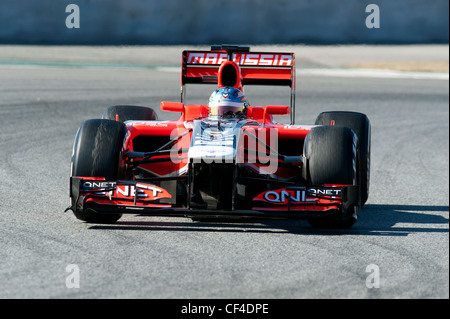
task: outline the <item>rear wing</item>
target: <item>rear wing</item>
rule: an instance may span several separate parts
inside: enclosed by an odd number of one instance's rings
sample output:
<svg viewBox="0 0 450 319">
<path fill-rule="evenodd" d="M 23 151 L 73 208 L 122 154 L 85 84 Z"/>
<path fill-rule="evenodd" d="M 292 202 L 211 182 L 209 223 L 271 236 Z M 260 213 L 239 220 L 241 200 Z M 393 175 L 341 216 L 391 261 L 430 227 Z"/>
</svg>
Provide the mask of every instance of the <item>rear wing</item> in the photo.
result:
<svg viewBox="0 0 450 319">
<path fill-rule="evenodd" d="M 295 121 L 295 81 L 296 77 L 295 64 L 295 53 L 266 52 L 250 52 L 250 48 L 245 46 L 227 45 L 212 45 L 210 51 L 194 50 L 185 50 L 182 54 L 181 100 L 183 103 L 185 98 L 186 84 L 218 84 L 230 82 L 224 79 L 218 77 L 230 72 L 218 72 L 224 62 L 230 63 L 236 66 L 236 71 L 239 83 L 234 83 L 230 86 L 235 86 L 241 88 L 246 85 L 260 85 L 289 86 L 291 90 L 290 101 L 290 118 L 292 125 Z"/>
</svg>

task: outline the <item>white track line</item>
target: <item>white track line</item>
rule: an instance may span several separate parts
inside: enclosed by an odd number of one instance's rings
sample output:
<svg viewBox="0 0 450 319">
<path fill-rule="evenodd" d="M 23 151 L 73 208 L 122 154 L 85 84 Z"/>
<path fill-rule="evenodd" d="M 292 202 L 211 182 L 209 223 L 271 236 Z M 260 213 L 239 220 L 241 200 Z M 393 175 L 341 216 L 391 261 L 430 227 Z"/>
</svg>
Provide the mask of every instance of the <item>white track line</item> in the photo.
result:
<svg viewBox="0 0 450 319">
<path fill-rule="evenodd" d="M 449 73 L 437 72 L 417 72 L 397 71 L 391 70 L 369 69 L 297 69 L 297 74 L 301 76 L 310 75 L 318 76 L 341 77 L 366 78 L 377 78 L 400 79 L 422 79 L 445 80 L 449 81 Z"/>
</svg>

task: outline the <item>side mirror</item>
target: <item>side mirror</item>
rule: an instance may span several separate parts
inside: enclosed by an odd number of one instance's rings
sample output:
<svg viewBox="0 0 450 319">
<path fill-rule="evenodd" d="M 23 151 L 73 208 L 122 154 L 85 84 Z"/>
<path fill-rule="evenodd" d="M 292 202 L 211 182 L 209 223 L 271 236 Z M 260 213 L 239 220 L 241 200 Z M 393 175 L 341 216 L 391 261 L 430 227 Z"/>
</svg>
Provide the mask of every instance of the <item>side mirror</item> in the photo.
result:
<svg viewBox="0 0 450 319">
<path fill-rule="evenodd" d="M 285 115 L 289 114 L 290 111 L 289 106 L 273 105 L 265 106 L 266 114 L 275 115 Z"/>
<path fill-rule="evenodd" d="M 177 112 L 184 112 L 185 108 L 185 107 L 184 103 L 174 102 L 167 102 L 163 101 L 162 103 L 161 101 L 160 109 L 164 111 Z"/>
</svg>

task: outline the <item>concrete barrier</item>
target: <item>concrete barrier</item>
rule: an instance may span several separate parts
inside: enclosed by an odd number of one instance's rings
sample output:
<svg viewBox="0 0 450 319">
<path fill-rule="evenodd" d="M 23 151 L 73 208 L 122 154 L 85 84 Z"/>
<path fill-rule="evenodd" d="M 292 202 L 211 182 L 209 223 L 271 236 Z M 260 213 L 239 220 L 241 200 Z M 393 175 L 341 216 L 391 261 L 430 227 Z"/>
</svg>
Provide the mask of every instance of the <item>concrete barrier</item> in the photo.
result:
<svg viewBox="0 0 450 319">
<path fill-rule="evenodd" d="M 163 0 L 57 0 L 1 0 L 0 5 L 0 43 L 17 44 L 107 44 L 117 45 L 138 44 L 200 44 L 223 43 L 258 44 L 281 43 L 330 44 L 366 44 L 449 43 L 449 0 L 443 0 L 290 0 Z M 75 4 L 79 9 L 79 13 L 72 10 L 65 11 L 70 4 Z M 370 4 L 375 4 L 380 12 L 366 10 Z M 75 23 L 79 16 L 79 28 Z M 379 17 L 379 26 L 374 24 Z"/>
</svg>

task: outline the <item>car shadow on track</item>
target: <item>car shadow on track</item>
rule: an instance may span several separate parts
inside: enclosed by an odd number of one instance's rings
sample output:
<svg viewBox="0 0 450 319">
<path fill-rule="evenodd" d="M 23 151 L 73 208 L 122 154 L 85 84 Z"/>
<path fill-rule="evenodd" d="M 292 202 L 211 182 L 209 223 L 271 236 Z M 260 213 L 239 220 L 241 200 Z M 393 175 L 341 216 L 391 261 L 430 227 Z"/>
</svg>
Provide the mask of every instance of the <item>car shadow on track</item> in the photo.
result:
<svg viewBox="0 0 450 319">
<path fill-rule="evenodd" d="M 415 233 L 442 233 L 449 232 L 449 220 L 448 218 L 449 206 L 406 205 L 370 204 L 366 204 L 363 209 L 360 217 L 358 221 L 355 225 L 354 231 L 357 233 L 393 236 L 404 236 Z"/>
<path fill-rule="evenodd" d="M 414 233 L 444 233 L 449 231 L 449 218 L 442 216 L 449 211 L 449 206 L 400 205 L 366 204 L 363 209 L 359 219 L 353 227 L 348 229 L 336 229 L 312 228 L 306 220 L 283 220 L 239 219 L 235 220 L 221 219 L 214 219 L 193 221 L 189 218 L 158 218 L 141 216 L 144 220 L 135 219 L 130 221 L 124 220 L 111 225 L 97 224 L 90 226 L 89 229 L 102 230 L 127 230 L 205 232 L 232 232 L 261 233 L 287 233 L 303 235 L 363 235 L 386 236 L 407 236 Z"/>
</svg>

